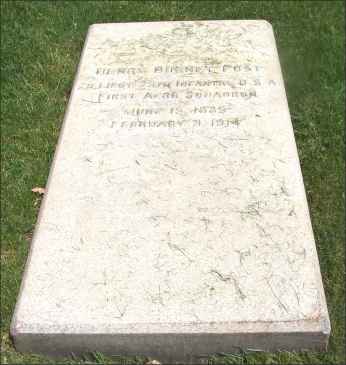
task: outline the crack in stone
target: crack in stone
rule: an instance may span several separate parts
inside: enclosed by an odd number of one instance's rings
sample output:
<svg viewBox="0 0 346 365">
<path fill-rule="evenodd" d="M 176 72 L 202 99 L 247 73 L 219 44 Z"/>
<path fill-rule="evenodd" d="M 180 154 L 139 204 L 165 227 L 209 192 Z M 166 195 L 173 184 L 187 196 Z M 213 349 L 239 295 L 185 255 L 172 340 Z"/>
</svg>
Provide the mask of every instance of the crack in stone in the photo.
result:
<svg viewBox="0 0 346 365">
<path fill-rule="evenodd" d="M 210 271 L 212 272 L 211 273 L 215 274 L 218 279 L 224 282 L 228 282 L 231 281 L 235 287 L 237 292 L 241 299 L 241 300 L 245 300 L 246 298 L 246 296 L 241 289 L 239 284 L 238 282 L 230 272 L 229 276 L 225 276 L 218 271 L 214 269 Z"/>
</svg>

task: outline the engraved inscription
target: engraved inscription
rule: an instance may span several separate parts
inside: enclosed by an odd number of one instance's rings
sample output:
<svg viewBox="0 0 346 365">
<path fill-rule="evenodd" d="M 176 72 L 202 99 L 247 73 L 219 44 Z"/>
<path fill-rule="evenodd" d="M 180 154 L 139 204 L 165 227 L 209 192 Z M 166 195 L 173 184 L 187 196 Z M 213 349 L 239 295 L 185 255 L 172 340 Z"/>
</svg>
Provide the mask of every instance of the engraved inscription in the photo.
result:
<svg viewBox="0 0 346 365">
<path fill-rule="evenodd" d="M 243 63 L 245 64 L 212 64 L 200 65 L 196 64 L 182 65 L 162 64 L 149 66 L 137 65 L 113 67 L 96 67 L 92 77 L 87 81 L 82 82 L 78 88 L 84 92 L 83 102 L 99 104 L 112 108 L 116 107 L 120 120 L 110 123 L 111 128 L 142 129 L 191 127 L 189 128 L 204 127 L 219 128 L 239 125 L 241 119 L 237 112 L 236 104 L 247 102 L 262 98 L 262 87 L 277 87 L 277 81 L 266 77 L 265 66 L 257 64 Z M 197 80 L 190 77 L 198 75 Z M 203 116 L 203 120 L 198 119 L 199 115 Z"/>
</svg>

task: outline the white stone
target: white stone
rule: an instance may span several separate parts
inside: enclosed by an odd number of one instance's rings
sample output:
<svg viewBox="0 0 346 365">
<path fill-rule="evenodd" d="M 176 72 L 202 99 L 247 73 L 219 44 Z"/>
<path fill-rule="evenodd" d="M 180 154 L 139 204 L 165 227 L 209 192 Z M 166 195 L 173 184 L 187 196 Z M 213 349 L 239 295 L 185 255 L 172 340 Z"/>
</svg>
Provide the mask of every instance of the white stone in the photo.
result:
<svg viewBox="0 0 346 365">
<path fill-rule="evenodd" d="M 326 349 L 330 330 L 329 320 L 316 250 L 293 131 L 272 27 L 265 20 L 226 21 L 203 21 L 97 24 L 90 27 L 74 85 L 37 225 L 11 329 L 15 344 L 19 350 L 59 355 L 95 350 L 112 354 L 149 356 L 160 361 L 196 362 L 199 355 L 236 351 L 239 347 L 272 350 Z"/>
</svg>

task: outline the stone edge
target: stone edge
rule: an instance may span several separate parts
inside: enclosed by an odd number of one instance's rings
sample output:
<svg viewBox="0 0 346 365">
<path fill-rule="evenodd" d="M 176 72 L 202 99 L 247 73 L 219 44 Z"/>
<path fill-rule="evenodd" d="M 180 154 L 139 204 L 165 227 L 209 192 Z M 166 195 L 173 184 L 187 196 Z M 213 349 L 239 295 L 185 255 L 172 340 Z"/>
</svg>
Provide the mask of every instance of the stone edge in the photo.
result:
<svg viewBox="0 0 346 365">
<path fill-rule="evenodd" d="M 156 358 L 169 363 L 180 361 L 184 363 L 192 361 L 195 363 L 200 354 L 211 355 L 222 352 L 229 353 L 234 353 L 242 350 L 249 351 L 254 348 L 258 351 L 299 351 L 303 350 L 326 351 L 330 332 L 328 322 L 325 318 L 306 326 L 306 321 L 299 321 L 291 331 L 287 328 L 268 331 L 264 328 L 249 333 L 246 328 L 241 329 L 238 327 L 239 332 L 235 332 L 231 322 L 227 332 L 212 332 L 205 331 L 201 332 L 179 332 L 178 328 L 169 329 L 169 327 L 164 328 L 160 331 L 146 333 L 139 327 L 137 332 L 99 333 L 33 333 L 16 331 L 12 333 L 16 350 L 27 353 L 31 352 L 56 357 L 65 357 L 73 354 L 78 356 L 95 351 L 108 355 L 120 354 L 122 356 L 147 356 Z M 249 322 L 245 327 L 250 326 Z M 280 325 L 279 321 L 276 326 Z"/>
</svg>

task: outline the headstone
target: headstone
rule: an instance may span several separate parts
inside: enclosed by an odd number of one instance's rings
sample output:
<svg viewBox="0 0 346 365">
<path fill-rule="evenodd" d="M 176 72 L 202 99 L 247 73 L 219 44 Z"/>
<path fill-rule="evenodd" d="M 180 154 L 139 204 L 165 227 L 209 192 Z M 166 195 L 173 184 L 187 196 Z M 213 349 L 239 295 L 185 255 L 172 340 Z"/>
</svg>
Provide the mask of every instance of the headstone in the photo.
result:
<svg viewBox="0 0 346 365">
<path fill-rule="evenodd" d="M 108 354 L 149 356 L 167 362 L 204 362 L 207 355 L 251 348 L 269 351 L 275 350 L 326 349 L 330 330 L 329 319 L 302 177 L 273 31 L 269 23 L 261 20 L 204 21 L 97 24 L 90 27 L 78 70 L 37 225 L 11 329 L 17 350 L 60 356 L 96 350 Z"/>
</svg>

